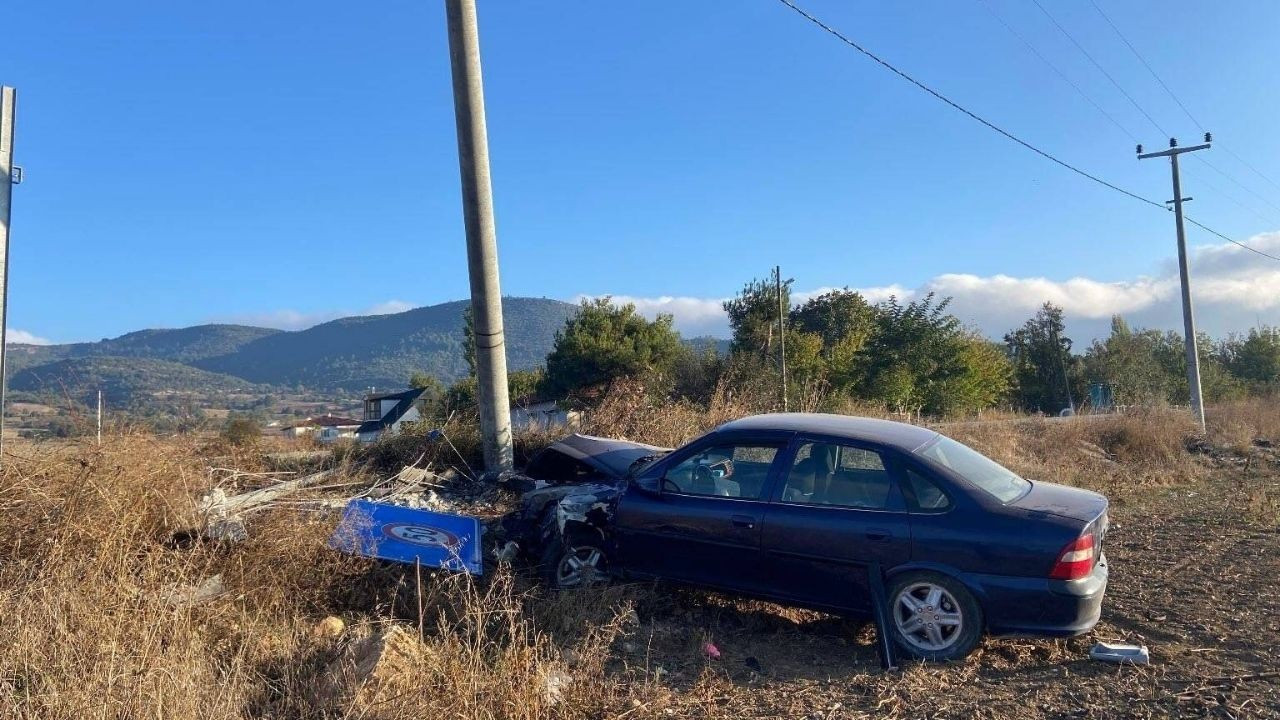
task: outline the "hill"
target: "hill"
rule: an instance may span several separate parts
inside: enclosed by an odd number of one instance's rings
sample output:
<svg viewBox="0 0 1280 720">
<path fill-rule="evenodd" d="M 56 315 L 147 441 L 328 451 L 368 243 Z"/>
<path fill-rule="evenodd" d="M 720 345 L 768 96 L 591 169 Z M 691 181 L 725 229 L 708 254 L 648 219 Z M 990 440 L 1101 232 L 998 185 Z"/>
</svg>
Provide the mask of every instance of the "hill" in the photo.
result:
<svg viewBox="0 0 1280 720">
<path fill-rule="evenodd" d="M 403 387 L 413 371 L 429 372 L 448 384 L 467 373 L 463 350 L 463 314 L 468 301 L 455 301 L 387 315 L 347 317 L 295 332 L 236 325 L 203 325 L 186 328 L 141 330 L 98 342 L 43 346 L 12 345 L 8 355 L 12 390 L 59 396 L 73 388 L 84 389 L 91 380 L 113 383 L 114 393 L 203 390 L 210 392 L 259 385 L 330 392 Z M 552 346 L 555 334 L 578 306 L 550 299 L 508 297 L 503 301 L 509 368 L 530 369 L 542 363 Z M 154 362 L 128 364 L 127 358 Z"/>
<path fill-rule="evenodd" d="M 170 361 L 135 357 L 93 356 L 60 360 L 21 370 L 9 379 L 9 388 L 16 392 L 26 392 L 46 396 L 66 397 L 86 405 L 95 403 L 97 390 L 101 389 L 108 404 L 114 407 L 125 407 L 137 404 L 145 399 L 159 396 L 249 393 L 262 392 L 261 388 L 240 378 L 209 372 L 184 364 Z"/>
<path fill-rule="evenodd" d="M 359 391 L 371 387 L 388 388 L 404 386 L 409 376 L 417 370 L 431 374 L 448 383 L 463 377 L 467 372 L 463 352 L 463 314 L 468 301 L 455 301 L 394 314 L 343 318 L 300 331 L 273 334 L 253 341 L 227 355 L 202 359 L 191 364 L 206 370 L 233 375 L 253 382 L 285 386 L 303 386 L 316 389 Z M 578 306 L 554 300 L 531 298 L 504 298 L 504 320 L 510 369 L 529 369 L 542 363 L 552 347 L 555 333 Z"/>
</svg>

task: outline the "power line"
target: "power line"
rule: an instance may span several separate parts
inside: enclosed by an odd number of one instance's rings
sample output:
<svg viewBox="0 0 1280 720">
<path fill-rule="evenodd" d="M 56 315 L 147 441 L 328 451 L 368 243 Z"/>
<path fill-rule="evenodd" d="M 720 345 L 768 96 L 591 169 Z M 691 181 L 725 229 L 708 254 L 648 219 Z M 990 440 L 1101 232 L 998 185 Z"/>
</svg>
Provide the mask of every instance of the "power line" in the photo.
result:
<svg viewBox="0 0 1280 720">
<path fill-rule="evenodd" d="M 1041 11 L 1057 28 L 1111 83 L 1151 124 L 1165 136 L 1169 135 L 1155 120 L 1115 79 L 1048 11 L 1039 0 L 1032 0 Z"/>
<path fill-rule="evenodd" d="M 978 0 L 995 19 L 1016 38 L 1022 42 L 1029 50 L 1068 84 L 1117 128 L 1131 139 L 1135 144 L 1140 142 L 1136 136 L 1117 120 L 1088 94 L 1083 89 L 1039 51 L 1032 43 L 1019 33 L 997 13 L 988 0 Z"/>
<path fill-rule="evenodd" d="M 1203 133 L 1205 129 L 1176 94 L 1098 4 L 1095 0 L 1089 0 L 1091 5 L 1111 28 L 1117 36 L 1195 126 Z M 1279 207 L 1241 183 L 1203 158 L 1196 156 L 1196 158 L 1224 177 L 1278 211 Z M 1219 143 L 1219 147 L 1234 158 L 1244 166 L 1279 190 L 1280 186 L 1233 151 Z"/>
<path fill-rule="evenodd" d="M 1270 259 L 1280 261 L 1280 256 L 1272 255 L 1229 237 L 1199 222 L 1189 216 L 1184 216 L 1186 221 L 1215 236 L 1251 252 Z"/>
<path fill-rule="evenodd" d="M 1183 112 L 1201 132 L 1205 132 L 1204 128 L 1186 107 L 1172 90 L 1161 78 L 1135 47 L 1094 0 L 1090 0 L 1090 3 L 1116 34 L 1180 108 Z"/>
<path fill-rule="evenodd" d="M 1027 48 L 1031 52 L 1060 77 L 1113 125 L 1132 140 L 1136 144 L 1141 141 L 1076 83 L 1064 72 L 1035 47 L 1036 46 L 1003 19 L 988 0 L 978 0 L 997 21 L 1016 38 L 1022 42 Z M 1210 191 L 1221 195 L 1239 207 L 1255 215 L 1265 223 L 1270 224 L 1277 222 L 1277 216 L 1265 216 L 1252 206 L 1246 204 L 1233 195 L 1206 181 L 1200 180 Z M 1195 158 L 1237 185 L 1243 186 L 1200 155 Z M 1265 198 L 1258 197 L 1265 203 L 1270 204 Z M 1148 66 L 1149 69 L 1155 77 L 1154 71 Z M 1130 48 L 1137 55 L 1136 49 Z M 1122 40 L 1128 41 L 1121 35 Z M 1280 207 L 1275 209 L 1280 212 Z M 1162 83 L 1156 75 L 1158 81 Z"/>
<path fill-rule="evenodd" d="M 964 107 L 890 63 L 797 5 L 791 0 L 777 0 L 808 21 L 893 73 L 942 102 L 995 132 L 1048 160 L 1094 182 L 1147 205 L 1168 211 L 1165 205 L 1120 187 L 1063 160 L 1016 136 Z M 1279 261 L 1280 256 L 1274 256 L 1226 236 L 1187 216 L 1186 221 L 1222 239 L 1262 256 Z"/>
</svg>

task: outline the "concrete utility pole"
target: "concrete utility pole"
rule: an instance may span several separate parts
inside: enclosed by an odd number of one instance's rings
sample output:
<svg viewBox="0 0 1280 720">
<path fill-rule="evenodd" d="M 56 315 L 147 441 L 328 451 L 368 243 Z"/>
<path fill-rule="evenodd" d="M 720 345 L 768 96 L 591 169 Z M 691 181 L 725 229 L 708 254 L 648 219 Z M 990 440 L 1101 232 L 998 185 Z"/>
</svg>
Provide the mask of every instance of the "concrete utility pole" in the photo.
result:
<svg viewBox="0 0 1280 720">
<path fill-rule="evenodd" d="M 14 133 L 16 121 L 16 90 L 11 87 L 0 87 L 0 457 L 2 457 L 5 401 L 5 389 L 7 385 L 5 362 L 7 351 L 7 309 L 9 232 L 11 219 L 12 189 L 15 169 L 13 163 Z"/>
<path fill-rule="evenodd" d="M 512 470 L 513 457 L 504 332 L 488 150 L 475 0 L 445 0 L 453 84 L 464 216 L 474 328 L 478 399 L 486 468 L 490 470 Z"/>
<path fill-rule="evenodd" d="M 783 412 L 788 412 L 788 400 L 785 337 L 785 315 L 780 267 L 775 265 L 775 287 L 778 306 L 778 317 L 780 348 L 780 369 L 782 402 Z"/>
<path fill-rule="evenodd" d="M 1174 199 L 1167 202 L 1172 203 L 1176 220 L 1177 241 L 1184 323 L 1185 347 L 1190 401 L 1193 415 L 1201 430 L 1205 433 L 1205 422 L 1199 364 L 1198 347 L 1191 294 L 1182 203 L 1193 199 L 1181 195 L 1178 155 L 1210 148 L 1211 134 L 1205 133 L 1203 144 L 1179 148 L 1176 139 L 1170 137 L 1168 150 L 1144 154 L 1142 145 L 1137 146 L 1138 159 L 1169 156 L 1171 164 Z"/>
</svg>

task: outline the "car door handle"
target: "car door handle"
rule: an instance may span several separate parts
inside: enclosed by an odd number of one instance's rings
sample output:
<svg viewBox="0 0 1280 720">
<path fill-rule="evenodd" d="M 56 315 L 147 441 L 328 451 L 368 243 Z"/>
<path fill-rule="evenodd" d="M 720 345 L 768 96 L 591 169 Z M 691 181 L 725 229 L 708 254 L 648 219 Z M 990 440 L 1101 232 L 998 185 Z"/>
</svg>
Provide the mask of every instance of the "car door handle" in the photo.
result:
<svg viewBox="0 0 1280 720">
<path fill-rule="evenodd" d="M 734 526 L 737 527 L 749 529 L 753 529 L 755 525 L 755 518 L 747 515 L 733 515 L 731 519 Z"/>
<path fill-rule="evenodd" d="M 893 536 L 889 530 L 885 529 L 871 528 L 866 531 L 865 536 L 870 540 L 874 542 L 887 542 L 891 540 Z"/>
</svg>

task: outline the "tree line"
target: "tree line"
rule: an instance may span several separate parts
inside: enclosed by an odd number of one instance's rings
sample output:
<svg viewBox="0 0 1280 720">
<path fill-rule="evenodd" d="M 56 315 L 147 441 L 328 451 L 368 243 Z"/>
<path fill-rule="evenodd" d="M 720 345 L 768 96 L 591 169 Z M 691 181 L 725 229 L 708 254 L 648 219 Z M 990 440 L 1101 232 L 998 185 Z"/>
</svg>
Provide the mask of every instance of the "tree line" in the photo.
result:
<svg viewBox="0 0 1280 720">
<path fill-rule="evenodd" d="M 543 368 L 510 374 L 512 399 L 550 399 L 572 407 L 589 407 L 619 378 L 640 380 L 649 392 L 691 402 L 707 402 L 718 391 L 750 392 L 782 405 L 781 363 L 785 345 L 788 408 L 806 411 L 836 411 L 872 406 L 894 412 L 947 416 L 971 415 L 992 407 L 1048 414 L 1095 405 L 1186 404 L 1188 398 L 1182 337 L 1176 332 L 1131 327 L 1120 315 L 1113 318 L 1110 333 L 1079 352 L 1067 334 L 1062 309 L 1049 303 L 998 341 L 991 340 L 949 312 L 950 300 L 930 294 L 908 302 L 893 297 L 875 304 L 853 289 L 831 290 L 793 303 L 790 280 L 752 279 L 724 306 L 733 336 L 726 352 L 714 342 L 687 342 L 680 337 L 669 314 L 647 320 L 630 304 L 616 304 L 609 298 L 585 300 L 559 331 Z M 1208 403 L 1280 390 L 1280 329 L 1264 326 L 1216 340 L 1206 336 L 1199 338 L 1203 392 Z M 473 376 L 447 388 L 429 376 L 415 375 L 413 385 L 428 388 L 427 401 L 440 414 L 474 405 L 474 354 L 467 354 Z M 474 347 L 468 321 L 464 347 Z"/>
</svg>

